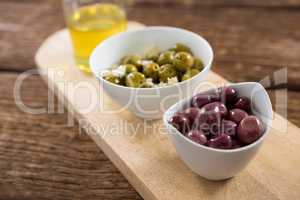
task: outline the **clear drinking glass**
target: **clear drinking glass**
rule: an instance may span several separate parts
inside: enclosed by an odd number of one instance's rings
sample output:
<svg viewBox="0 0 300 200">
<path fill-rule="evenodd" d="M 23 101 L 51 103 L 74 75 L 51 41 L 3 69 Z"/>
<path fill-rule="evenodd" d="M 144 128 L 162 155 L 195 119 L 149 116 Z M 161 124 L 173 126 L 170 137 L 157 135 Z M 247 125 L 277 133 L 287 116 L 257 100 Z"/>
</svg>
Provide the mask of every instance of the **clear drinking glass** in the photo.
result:
<svg viewBox="0 0 300 200">
<path fill-rule="evenodd" d="M 115 0 L 63 0 L 63 5 L 65 17 L 66 24 L 70 33 L 73 45 L 75 58 L 78 68 L 87 73 L 90 73 L 90 68 L 88 62 L 89 57 L 92 51 L 100 42 L 104 40 L 110 36 L 120 32 L 125 31 L 127 27 L 127 23 L 126 14 L 121 1 Z"/>
</svg>

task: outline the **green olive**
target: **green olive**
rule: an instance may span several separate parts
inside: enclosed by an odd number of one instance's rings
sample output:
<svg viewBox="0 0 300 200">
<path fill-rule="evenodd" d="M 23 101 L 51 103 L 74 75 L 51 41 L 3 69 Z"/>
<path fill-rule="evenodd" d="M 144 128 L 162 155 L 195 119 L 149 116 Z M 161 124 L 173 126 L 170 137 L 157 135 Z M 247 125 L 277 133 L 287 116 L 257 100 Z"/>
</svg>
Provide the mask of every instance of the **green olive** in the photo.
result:
<svg viewBox="0 0 300 200">
<path fill-rule="evenodd" d="M 159 55 L 159 50 L 155 48 L 150 49 L 147 53 L 146 51 L 145 58 L 146 60 L 150 60 L 156 62 L 158 61 Z"/>
<path fill-rule="evenodd" d="M 202 69 L 203 71 L 204 65 L 201 59 L 197 58 L 196 59 L 195 57 L 194 62 L 193 68 L 195 68 L 201 71 Z"/>
<path fill-rule="evenodd" d="M 149 63 L 145 65 L 144 64 L 144 68 L 143 72 L 146 77 L 149 77 L 155 80 L 157 80 L 159 77 L 160 66 L 157 64 L 153 62 Z"/>
<path fill-rule="evenodd" d="M 175 53 L 172 51 L 164 51 L 166 52 L 162 52 L 159 57 L 158 60 L 158 64 L 161 65 L 168 64 L 172 64 L 174 57 Z"/>
<path fill-rule="evenodd" d="M 122 59 L 121 64 L 134 64 L 132 65 L 138 64 L 138 63 L 141 59 L 142 58 L 138 55 L 128 55 L 130 56 L 126 56 Z"/>
<path fill-rule="evenodd" d="M 166 65 L 162 65 L 160 70 L 159 73 L 159 77 L 161 82 L 167 82 L 169 78 L 176 77 L 177 75 L 176 69 L 175 69 L 173 65 L 169 64 L 164 64 Z"/>
<path fill-rule="evenodd" d="M 190 48 L 185 45 L 181 44 L 182 43 L 178 43 L 174 45 L 175 46 L 170 49 L 172 51 L 178 52 L 176 53 L 181 52 L 186 52 L 191 54 L 191 52 Z"/>
<path fill-rule="evenodd" d="M 104 79 L 115 84 L 122 85 L 129 87 L 140 88 L 152 88 L 157 86 L 161 86 L 187 80 L 194 76 L 204 69 L 204 65 L 202 60 L 194 57 L 190 48 L 184 44 L 178 43 L 173 46 L 173 47 L 166 51 L 161 52 L 157 47 L 153 47 L 142 56 L 138 55 L 128 55 L 121 59 L 119 65 L 112 67 L 110 71 L 104 76 L 104 72 L 103 75 Z"/>
<path fill-rule="evenodd" d="M 142 86 L 145 82 L 146 78 L 145 78 L 144 74 L 143 74 L 139 72 L 133 72 L 129 74 L 126 77 L 126 86 L 131 87 L 137 88 Z"/>
<path fill-rule="evenodd" d="M 176 54 L 174 58 L 173 63 L 176 69 L 180 71 L 186 71 L 193 66 L 194 62 L 194 59 L 192 55 L 188 53 L 184 52 L 180 52 Z"/>
<path fill-rule="evenodd" d="M 108 74 L 110 75 L 106 75 L 104 78 L 105 80 L 110 82 L 116 84 L 120 85 L 121 83 L 121 79 L 118 77 L 112 74 Z"/>
<path fill-rule="evenodd" d="M 132 73 L 133 72 L 137 72 L 138 70 L 136 66 L 132 64 L 127 64 L 123 65 L 120 65 L 124 67 L 126 74 Z"/>
<path fill-rule="evenodd" d="M 198 69 L 190 69 L 182 76 L 181 81 L 184 81 L 189 79 L 196 75 L 200 72 Z"/>
<path fill-rule="evenodd" d="M 142 70 L 142 66 L 141 64 L 142 58 L 138 55 L 128 55 L 130 56 L 125 56 L 121 61 L 121 63 L 122 65 L 129 64 L 135 65 L 139 71 Z"/>
</svg>

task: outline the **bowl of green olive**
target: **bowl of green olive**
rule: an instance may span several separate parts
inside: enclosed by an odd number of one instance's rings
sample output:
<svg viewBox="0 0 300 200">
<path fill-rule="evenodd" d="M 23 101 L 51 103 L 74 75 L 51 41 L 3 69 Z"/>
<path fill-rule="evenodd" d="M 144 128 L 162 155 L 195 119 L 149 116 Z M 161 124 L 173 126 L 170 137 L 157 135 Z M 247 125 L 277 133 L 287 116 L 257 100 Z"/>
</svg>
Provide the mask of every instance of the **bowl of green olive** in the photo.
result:
<svg viewBox="0 0 300 200">
<path fill-rule="evenodd" d="M 92 53 L 90 57 L 90 65 L 94 76 L 96 76 L 104 90 L 110 97 L 139 117 L 146 119 L 157 119 L 162 118 L 163 113 L 172 105 L 182 99 L 191 96 L 199 84 L 204 80 L 210 69 L 213 59 L 213 51 L 209 43 L 203 38 L 197 34 L 183 29 L 171 27 L 148 27 L 141 30 L 125 32 L 109 38 L 97 46 Z"/>
</svg>

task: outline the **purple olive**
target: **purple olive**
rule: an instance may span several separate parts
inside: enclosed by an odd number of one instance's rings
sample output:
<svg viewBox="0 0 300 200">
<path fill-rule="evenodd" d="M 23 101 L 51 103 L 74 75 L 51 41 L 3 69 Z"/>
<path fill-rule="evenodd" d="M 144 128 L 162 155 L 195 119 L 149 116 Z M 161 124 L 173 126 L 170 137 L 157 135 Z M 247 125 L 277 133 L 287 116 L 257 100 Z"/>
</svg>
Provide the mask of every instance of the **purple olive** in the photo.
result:
<svg viewBox="0 0 300 200">
<path fill-rule="evenodd" d="M 235 102 L 237 98 L 237 92 L 234 88 L 230 87 L 222 87 L 224 88 L 220 88 L 219 90 L 222 102 L 226 103 L 227 104 L 231 104 Z"/>
<path fill-rule="evenodd" d="M 189 117 L 190 122 L 193 123 L 193 121 L 199 117 L 200 113 L 200 109 L 196 107 L 192 107 L 185 109 L 183 112 L 183 113 L 188 119 Z"/>
<path fill-rule="evenodd" d="M 227 102 L 229 103 L 234 102 L 237 98 L 237 92 L 234 88 L 230 87 L 227 87 L 224 89 L 225 93 L 225 99 L 227 104 Z"/>
<path fill-rule="evenodd" d="M 192 99 L 192 106 L 200 108 L 204 105 L 205 105 L 211 102 L 210 97 L 209 95 L 205 94 L 199 94 L 195 95 Z"/>
<path fill-rule="evenodd" d="M 214 135 L 219 134 L 219 129 L 222 118 L 222 115 L 219 109 L 218 108 L 216 109 L 205 111 L 207 110 L 203 107 L 200 111 L 200 114 L 197 120 L 198 121 L 195 121 L 194 125 L 196 125 L 196 129 L 201 130 L 207 135 L 212 134 Z M 208 103 L 207 105 L 209 105 Z"/>
<path fill-rule="evenodd" d="M 251 107 L 251 103 L 249 98 L 245 97 L 239 97 L 234 105 L 234 108 L 238 108 L 248 112 L 249 110 L 250 112 Z"/>
<path fill-rule="evenodd" d="M 210 134 L 214 136 L 218 135 L 222 133 L 224 133 L 230 136 L 235 136 L 236 134 L 237 124 L 235 122 L 228 120 L 223 119 L 223 120 L 218 123 L 211 124 L 210 127 Z"/>
<path fill-rule="evenodd" d="M 212 111 L 207 112 L 201 113 L 200 117 L 199 118 L 200 121 L 203 122 L 210 124 L 217 123 L 219 123 L 221 120 L 221 114 L 218 112 Z"/>
<path fill-rule="evenodd" d="M 223 103 L 219 102 L 214 102 L 212 103 L 206 104 L 206 105 L 202 107 L 200 112 L 203 113 L 207 113 L 211 112 L 216 113 L 220 113 L 221 117 L 225 117 L 226 116 L 228 112 L 226 107 Z"/>
<path fill-rule="evenodd" d="M 220 135 L 210 139 L 208 142 L 208 146 L 213 148 L 224 149 L 230 149 L 232 146 L 232 141 L 230 136 L 226 134 L 223 133 L 221 134 Z"/>
<path fill-rule="evenodd" d="M 239 124 L 241 120 L 248 116 L 247 112 L 243 111 L 245 110 L 237 109 L 233 109 L 229 111 L 228 115 L 228 119 L 238 124 Z"/>
<path fill-rule="evenodd" d="M 206 111 L 208 112 L 200 112 L 200 114 L 198 120 L 199 124 L 201 124 L 206 123 L 210 125 L 218 123 L 218 125 L 221 121 L 222 117 L 220 112 L 210 111 Z"/>
<path fill-rule="evenodd" d="M 250 144 L 257 140 L 262 134 L 263 130 L 263 127 L 261 122 L 257 117 L 253 116 L 247 116 L 241 121 L 237 129 L 237 133 L 238 139 L 242 142 L 246 144 Z"/>
<path fill-rule="evenodd" d="M 214 93 L 208 94 L 201 93 L 196 95 L 192 98 L 192 106 L 195 107 L 201 108 L 205 105 L 212 102 L 219 101 L 220 99 L 219 95 L 216 93 Z"/>
<path fill-rule="evenodd" d="M 172 125 L 179 131 L 183 134 L 185 135 L 189 130 L 190 126 L 190 122 L 188 118 L 181 114 L 178 114 L 174 116 L 170 119 L 169 123 Z"/>
<path fill-rule="evenodd" d="M 221 126 L 221 130 L 223 134 L 224 133 L 230 136 L 235 136 L 236 134 L 237 124 L 235 122 L 228 120 L 222 120 Z"/>
<path fill-rule="evenodd" d="M 216 90 L 198 94 L 191 98 L 191 107 L 190 107 L 172 117 L 169 122 L 171 124 L 184 135 L 196 143 L 219 149 L 233 149 L 242 147 L 255 141 L 263 134 L 263 129 L 262 122 L 256 117 L 250 115 L 251 111 L 251 102 L 249 98 L 245 97 L 239 97 L 237 92 L 234 88 L 230 87 L 223 87 Z"/>
<path fill-rule="evenodd" d="M 190 131 L 187 135 L 188 138 L 195 142 L 199 144 L 204 145 L 207 143 L 207 139 L 205 135 L 202 131 L 197 130 L 194 130 Z"/>
<path fill-rule="evenodd" d="M 219 118 L 220 118 L 219 115 L 215 114 L 210 114 L 208 115 L 204 113 L 205 114 L 200 114 L 199 118 L 196 120 L 195 120 L 192 128 L 195 130 L 199 130 L 203 132 L 204 134 L 208 136 L 210 133 L 211 128 L 211 124 L 217 123 Z"/>
</svg>

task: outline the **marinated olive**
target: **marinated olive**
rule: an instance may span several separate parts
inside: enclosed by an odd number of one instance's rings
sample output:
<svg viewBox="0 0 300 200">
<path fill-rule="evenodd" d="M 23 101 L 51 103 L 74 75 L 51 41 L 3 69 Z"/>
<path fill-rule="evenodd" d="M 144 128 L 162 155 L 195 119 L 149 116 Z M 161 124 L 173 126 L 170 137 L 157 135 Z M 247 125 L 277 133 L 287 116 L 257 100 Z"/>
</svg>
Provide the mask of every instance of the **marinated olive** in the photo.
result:
<svg viewBox="0 0 300 200">
<path fill-rule="evenodd" d="M 153 62 L 152 62 L 150 63 L 149 63 L 145 65 L 144 64 L 143 71 L 144 75 L 147 77 L 149 77 L 155 80 L 157 80 L 159 77 L 159 73 L 160 69 L 159 65 Z"/>
<path fill-rule="evenodd" d="M 228 120 L 224 120 L 223 118 L 221 125 L 221 132 L 226 134 L 230 136 L 235 136 L 236 134 L 237 124 L 235 122 Z"/>
<path fill-rule="evenodd" d="M 183 130 L 182 133 L 188 138 L 200 144 L 214 148 L 225 149 L 236 149 L 252 143 L 259 139 L 263 133 L 263 126 L 261 121 L 256 116 L 250 115 L 250 100 L 245 97 L 238 97 L 238 92 L 230 87 L 223 87 L 216 90 L 198 94 L 191 98 L 190 107 L 186 108 L 175 115 L 181 123 L 179 131 Z M 182 130 L 184 120 L 185 124 L 185 127 L 189 127 Z M 231 107 L 235 107 L 232 110 Z"/>
<path fill-rule="evenodd" d="M 228 115 L 228 119 L 238 124 L 239 124 L 241 120 L 248 116 L 247 112 L 243 111 L 245 110 L 237 109 L 234 109 L 230 110 Z"/>
<path fill-rule="evenodd" d="M 174 67 L 175 66 L 173 66 L 170 64 L 164 64 L 166 65 L 162 65 L 159 72 L 159 77 L 161 82 L 167 82 L 169 78 L 176 77 L 177 75 L 177 73 Z"/>
<path fill-rule="evenodd" d="M 118 77 L 112 74 L 110 74 L 106 76 L 105 75 L 104 79 L 112 83 L 119 85 L 121 83 L 121 79 Z"/>
<path fill-rule="evenodd" d="M 263 127 L 260 121 L 257 117 L 253 116 L 247 116 L 241 121 L 237 129 L 237 135 L 240 141 L 244 143 L 245 144 L 250 144 L 257 140 L 262 134 L 263 130 Z"/>
<path fill-rule="evenodd" d="M 182 76 L 181 81 L 184 81 L 189 79 L 196 75 L 200 72 L 198 69 L 188 69 L 186 73 Z"/>
<path fill-rule="evenodd" d="M 131 87 L 136 87 L 134 88 L 140 87 L 144 84 L 146 79 L 145 78 L 144 74 L 143 74 L 139 72 L 133 72 L 129 74 L 126 77 L 126 86 Z"/>
<path fill-rule="evenodd" d="M 211 124 L 205 121 L 207 119 L 207 115 L 203 114 L 200 114 L 198 118 L 194 121 L 192 128 L 194 130 L 201 130 L 207 137 L 211 136 Z"/>
<path fill-rule="evenodd" d="M 147 53 L 146 51 L 145 58 L 146 60 L 150 60 L 156 62 L 158 61 L 159 55 L 159 50 L 157 48 L 154 48 L 150 49 Z"/>
<path fill-rule="evenodd" d="M 243 110 L 246 111 L 250 111 L 251 107 L 251 103 L 249 98 L 245 97 L 239 97 L 234 105 L 234 108 L 238 108 Z"/>
<path fill-rule="evenodd" d="M 208 132 L 214 135 L 220 134 L 221 130 L 221 124 L 222 118 L 226 116 L 227 114 L 227 109 L 225 105 L 220 102 L 215 102 L 207 104 L 201 108 L 200 112 L 199 121 L 199 125 L 198 129 L 200 129 L 206 132 Z"/>
<path fill-rule="evenodd" d="M 225 117 L 226 116 L 228 112 L 226 107 L 223 103 L 219 102 L 215 102 L 207 104 L 201 108 L 201 113 L 212 112 L 220 113 L 221 117 Z"/>
<path fill-rule="evenodd" d="M 193 130 L 189 132 L 188 131 L 187 137 L 193 141 L 199 144 L 204 145 L 207 143 L 207 139 L 205 135 L 202 131 L 198 130 Z"/>
<path fill-rule="evenodd" d="M 139 61 L 140 62 L 142 58 L 138 55 L 128 55 L 130 56 L 126 56 L 121 60 L 121 64 L 132 64 L 138 66 L 136 65 L 140 65 Z"/>
<path fill-rule="evenodd" d="M 210 95 L 204 94 L 198 94 L 192 97 L 192 103 L 191 101 L 192 106 L 200 108 L 205 105 L 211 102 L 211 100 Z"/>
<path fill-rule="evenodd" d="M 197 130 L 201 130 L 200 125 L 199 127 L 200 123 L 200 118 L 199 120 L 200 114 L 200 109 L 195 107 L 190 107 L 186 109 L 182 112 L 179 112 L 178 115 L 181 115 L 189 119 L 190 124 L 190 128 L 193 129 Z"/>
<path fill-rule="evenodd" d="M 196 58 L 195 57 L 194 62 L 193 68 L 200 70 L 200 71 L 203 70 L 204 66 L 203 62 L 198 58 Z"/>
<path fill-rule="evenodd" d="M 178 43 L 174 45 L 175 46 L 170 49 L 171 51 L 180 52 L 184 52 L 191 53 L 191 52 L 190 48 L 185 45 L 181 44 L 182 43 Z"/>
<path fill-rule="evenodd" d="M 237 92 L 234 88 L 230 87 L 227 87 L 223 88 L 223 94 L 224 92 L 223 96 L 224 94 L 226 104 L 234 102 L 237 98 Z"/>
<path fill-rule="evenodd" d="M 200 94 L 202 93 L 195 95 L 192 99 L 192 106 L 200 108 L 205 105 L 212 102 L 217 101 L 219 100 L 219 96 L 216 94 Z"/>
<path fill-rule="evenodd" d="M 164 51 L 166 52 L 162 52 L 159 57 L 158 60 L 158 64 L 161 65 L 168 64 L 172 64 L 173 62 L 175 53 L 172 51 Z"/>
<path fill-rule="evenodd" d="M 198 124 L 201 126 L 199 127 L 202 131 L 203 130 L 207 128 L 209 128 L 210 129 L 206 131 L 213 131 L 214 133 L 218 130 L 220 122 L 221 122 L 222 117 L 220 113 L 213 110 L 212 111 L 204 112 L 203 113 L 200 109 L 200 114 L 198 120 Z"/>
<path fill-rule="evenodd" d="M 137 72 L 138 70 L 136 66 L 132 64 L 126 64 L 121 66 L 124 67 L 126 74 L 132 73 L 133 72 Z"/>
<path fill-rule="evenodd" d="M 173 63 L 176 69 L 180 71 L 186 71 L 193 66 L 194 62 L 194 59 L 192 55 L 188 53 L 184 52 L 179 52 L 178 54 L 177 52 L 173 60 Z"/>
<path fill-rule="evenodd" d="M 189 131 L 190 125 L 189 119 L 183 115 L 176 115 L 172 117 L 169 122 L 171 124 L 179 131 L 183 134 L 185 134 Z"/>
<path fill-rule="evenodd" d="M 201 60 L 193 57 L 192 53 L 188 47 L 182 44 L 178 43 L 173 47 L 166 51 L 160 52 L 157 47 L 153 47 L 142 56 L 136 55 L 128 55 L 122 58 L 119 64 L 112 66 L 110 72 L 115 76 L 102 74 L 104 78 L 113 83 L 129 87 L 140 87 L 145 88 L 160 87 L 177 84 L 179 82 L 187 80 L 199 73 L 203 69 L 203 65 Z M 149 79 L 145 81 L 146 77 Z"/>
<path fill-rule="evenodd" d="M 195 107 L 191 107 L 186 109 L 185 109 L 183 113 L 186 117 L 188 117 L 190 121 L 193 121 L 199 117 L 200 113 L 200 109 Z"/>
<path fill-rule="evenodd" d="M 195 107 L 192 107 L 188 108 L 182 112 L 182 116 L 183 115 L 189 119 L 191 128 L 195 128 L 198 129 L 199 123 L 200 109 Z"/>
<path fill-rule="evenodd" d="M 229 135 L 222 133 L 224 134 L 220 134 L 220 135 L 210 139 L 208 142 L 208 146 L 213 148 L 224 149 L 230 149 L 232 146 L 232 141 L 230 136 Z"/>
</svg>

